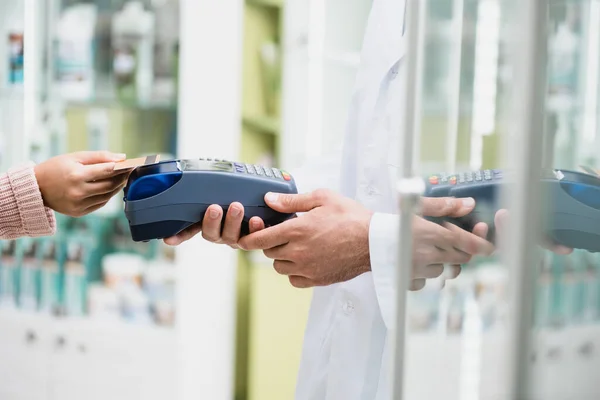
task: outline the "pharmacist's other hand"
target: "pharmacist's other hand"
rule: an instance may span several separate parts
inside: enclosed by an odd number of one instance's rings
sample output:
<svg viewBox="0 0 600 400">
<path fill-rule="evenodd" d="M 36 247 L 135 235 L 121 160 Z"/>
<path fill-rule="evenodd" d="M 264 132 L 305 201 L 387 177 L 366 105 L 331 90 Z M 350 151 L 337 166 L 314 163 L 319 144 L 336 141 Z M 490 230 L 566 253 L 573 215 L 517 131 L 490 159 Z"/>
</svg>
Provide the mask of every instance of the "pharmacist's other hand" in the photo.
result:
<svg viewBox="0 0 600 400">
<path fill-rule="evenodd" d="M 496 213 L 494 222 L 496 227 L 497 232 L 497 236 L 502 235 L 504 230 L 506 230 L 509 223 L 509 214 L 508 210 L 502 209 Z M 568 255 L 572 253 L 573 249 L 547 241 L 542 242 L 542 247 L 555 253 L 561 255 Z"/>
<path fill-rule="evenodd" d="M 102 207 L 115 195 L 125 187 L 128 176 L 132 170 L 114 171 L 115 163 L 124 160 L 126 156 L 103 151 L 86 151 L 57 156 L 35 166 L 34 169 L 39 188 L 45 205 L 59 213 L 75 217 L 86 215 Z"/>
<path fill-rule="evenodd" d="M 201 232 L 203 238 L 211 243 L 225 244 L 235 249 L 239 249 L 238 243 L 241 236 L 241 228 L 244 215 L 244 208 L 241 203 L 235 202 L 228 207 L 226 214 L 220 205 L 211 205 L 206 212 L 202 222 L 191 226 L 177 235 L 163 240 L 167 245 L 176 246 L 192 238 Z M 250 234 L 264 229 L 265 225 L 261 218 L 257 217 L 252 217 L 249 222 L 249 226 Z"/>
</svg>

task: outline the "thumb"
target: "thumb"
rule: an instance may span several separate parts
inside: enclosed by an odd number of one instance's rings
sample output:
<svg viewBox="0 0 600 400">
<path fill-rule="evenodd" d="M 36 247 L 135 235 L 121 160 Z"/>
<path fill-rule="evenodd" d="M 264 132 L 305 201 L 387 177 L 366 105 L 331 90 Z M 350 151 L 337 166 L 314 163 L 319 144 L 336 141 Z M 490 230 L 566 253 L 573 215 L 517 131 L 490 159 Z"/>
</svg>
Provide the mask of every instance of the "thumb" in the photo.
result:
<svg viewBox="0 0 600 400">
<path fill-rule="evenodd" d="M 471 198 L 460 199 L 448 197 L 443 198 L 423 198 L 422 205 L 422 215 L 432 217 L 442 217 L 446 216 L 457 217 L 461 217 L 467 215 L 474 209 L 475 201 Z"/>
<path fill-rule="evenodd" d="M 113 153 L 106 151 L 83 151 L 74 154 L 75 159 L 85 165 L 111 162 L 115 162 L 122 161 L 126 159 L 126 154 L 121 154 Z"/>
<path fill-rule="evenodd" d="M 271 208 L 277 211 L 286 213 L 307 212 L 314 208 L 322 205 L 322 197 L 314 192 L 302 194 L 283 194 L 270 192 L 266 194 L 265 199 L 266 204 Z"/>
</svg>

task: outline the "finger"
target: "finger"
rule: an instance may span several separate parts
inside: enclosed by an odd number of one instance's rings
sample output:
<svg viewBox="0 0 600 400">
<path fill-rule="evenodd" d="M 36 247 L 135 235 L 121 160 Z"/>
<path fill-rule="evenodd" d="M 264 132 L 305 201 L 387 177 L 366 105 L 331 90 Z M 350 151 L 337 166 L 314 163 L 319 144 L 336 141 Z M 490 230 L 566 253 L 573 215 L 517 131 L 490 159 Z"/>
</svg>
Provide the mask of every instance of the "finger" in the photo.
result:
<svg viewBox="0 0 600 400">
<path fill-rule="evenodd" d="M 454 234 L 450 230 L 439 224 L 428 221 L 420 221 L 427 233 L 424 240 L 433 246 L 441 250 L 452 251 L 454 248 L 454 243 L 456 239 Z"/>
<path fill-rule="evenodd" d="M 268 248 L 263 250 L 264 255 L 268 258 L 275 260 L 280 260 L 292 262 L 293 261 L 290 257 L 288 244 L 284 244 L 272 248 Z"/>
<path fill-rule="evenodd" d="M 460 250 L 453 248 L 449 250 L 445 250 L 434 247 L 430 253 L 427 258 L 428 262 L 426 265 L 420 265 L 419 268 L 428 268 L 429 265 L 442 264 L 464 264 L 470 262 L 473 256 Z"/>
<path fill-rule="evenodd" d="M 249 221 L 249 232 L 252 233 L 257 232 L 265 228 L 264 222 L 261 218 L 257 217 L 252 217 Z"/>
<path fill-rule="evenodd" d="M 475 201 L 471 198 L 466 198 L 462 199 L 456 198 L 447 197 L 443 198 L 423 198 L 421 209 L 422 215 L 426 216 L 437 217 L 449 216 L 456 217 L 461 217 L 471 212 L 475 206 Z"/>
<path fill-rule="evenodd" d="M 296 268 L 294 263 L 290 261 L 276 259 L 273 263 L 273 267 L 275 271 L 279 274 L 284 275 L 293 275 L 297 273 Z"/>
<path fill-rule="evenodd" d="M 459 264 L 450 264 L 452 265 L 447 265 L 444 270 L 444 279 L 456 279 L 460 274 L 462 270 L 462 266 Z"/>
<path fill-rule="evenodd" d="M 272 227 L 266 228 L 257 232 L 248 235 L 240 239 L 239 244 L 240 248 L 247 250 L 263 250 L 268 249 L 285 244 L 288 242 L 289 231 L 294 230 L 296 225 L 294 224 L 296 220 L 289 220 Z"/>
<path fill-rule="evenodd" d="M 124 175 L 121 173 L 117 173 L 118 171 L 114 171 L 115 162 L 105 162 L 101 163 L 89 165 L 84 165 L 83 176 L 85 182 L 92 182 L 105 179 L 112 177 L 116 175 Z"/>
<path fill-rule="evenodd" d="M 501 209 L 495 214 L 494 219 L 494 223 L 497 229 L 497 230 L 501 230 L 505 229 L 508 223 L 509 214 L 507 209 Z"/>
<path fill-rule="evenodd" d="M 118 186 L 108 193 L 97 195 L 92 196 L 85 199 L 84 208 L 86 211 L 89 209 L 98 205 L 104 205 L 113 197 L 123 190 L 125 183 L 123 182 Z"/>
<path fill-rule="evenodd" d="M 573 253 L 573 249 L 560 245 L 551 245 L 547 248 L 558 255 L 568 255 L 572 253 Z"/>
<path fill-rule="evenodd" d="M 202 223 L 196 223 L 178 234 L 178 235 L 168 238 L 164 239 L 164 243 L 170 246 L 177 246 L 190 239 L 197 235 L 202 229 Z"/>
<path fill-rule="evenodd" d="M 424 288 L 426 284 L 426 280 L 424 279 L 413 279 L 410 284 L 409 290 L 412 291 L 418 291 Z"/>
<path fill-rule="evenodd" d="M 213 204 L 207 208 L 203 219 L 202 228 L 202 237 L 206 240 L 215 243 L 221 243 L 221 231 L 222 223 L 223 209 L 218 205 Z"/>
<path fill-rule="evenodd" d="M 94 195 L 103 194 L 111 192 L 116 188 L 120 186 L 127 181 L 127 175 L 121 174 L 120 175 L 114 176 L 110 178 L 104 179 L 94 182 L 89 182 L 85 184 L 85 189 L 90 195 Z"/>
<path fill-rule="evenodd" d="M 309 288 L 314 286 L 314 285 L 310 279 L 300 276 L 289 276 L 289 280 L 292 286 L 296 288 Z"/>
<path fill-rule="evenodd" d="M 330 195 L 329 191 L 317 190 L 312 192 L 301 194 L 293 194 L 267 193 L 265 196 L 265 201 L 268 206 L 273 209 L 280 212 L 287 213 L 307 212 L 314 208 L 321 206 L 325 203 Z"/>
<path fill-rule="evenodd" d="M 112 163 L 122 161 L 126 159 L 126 154 L 120 153 L 114 153 L 106 151 L 82 151 L 82 152 L 73 153 L 74 159 L 85 165 L 95 164 L 102 163 Z"/>
<path fill-rule="evenodd" d="M 229 206 L 221 235 L 221 242 L 228 244 L 235 244 L 239 241 L 241 230 L 241 225 L 243 220 L 244 214 L 244 209 L 243 205 L 238 202 L 234 202 Z"/>
<path fill-rule="evenodd" d="M 494 245 L 486 240 L 462 229 L 452 224 L 445 224 L 446 228 L 454 234 L 454 247 L 458 250 L 470 255 L 483 255 L 490 256 L 495 250 Z"/>
<path fill-rule="evenodd" d="M 477 236 L 483 239 L 487 239 L 488 234 L 489 232 L 489 228 L 487 224 L 482 222 L 480 222 L 475 225 L 472 233 Z"/>
<path fill-rule="evenodd" d="M 444 268 L 443 264 L 434 264 L 436 265 L 420 266 L 414 271 L 413 278 L 418 279 L 431 279 L 439 277 L 444 272 Z"/>
</svg>

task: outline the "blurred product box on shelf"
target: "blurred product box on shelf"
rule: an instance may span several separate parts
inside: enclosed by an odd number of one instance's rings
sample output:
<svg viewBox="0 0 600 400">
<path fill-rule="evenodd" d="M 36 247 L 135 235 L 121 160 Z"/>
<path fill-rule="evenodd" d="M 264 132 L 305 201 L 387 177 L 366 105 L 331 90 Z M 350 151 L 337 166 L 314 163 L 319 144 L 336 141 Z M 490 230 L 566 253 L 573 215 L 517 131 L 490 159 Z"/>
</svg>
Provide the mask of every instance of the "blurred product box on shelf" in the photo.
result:
<svg viewBox="0 0 600 400">
<path fill-rule="evenodd" d="M 2 242 L 0 266 L 0 306 L 4 308 L 16 308 L 16 303 L 17 271 L 18 262 L 17 257 L 16 241 L 11 240 Z"/>
<path fill-rule="evenodd" d="M 38 307 L 39 295 L 41 291 L 41 247 L 42 242 L 38 239 L 26 238 L 18 242 L 20 248 L 19 250 L 22 254 L 22 263 L 19 269 L 19 303 L 20 308 L 30 311 L 35 311 Z"/>
<path fill-rule="evenodd" d="M 41 279 L 40 296 L 39 311 L 43 313 L 50 314 L 54 313 L 58 308 L 60 301 L 59 295 L 61 290 L 61 277 L 59 240 L 56 238 L 45 238 L 41 240 Z"/>
</svg>

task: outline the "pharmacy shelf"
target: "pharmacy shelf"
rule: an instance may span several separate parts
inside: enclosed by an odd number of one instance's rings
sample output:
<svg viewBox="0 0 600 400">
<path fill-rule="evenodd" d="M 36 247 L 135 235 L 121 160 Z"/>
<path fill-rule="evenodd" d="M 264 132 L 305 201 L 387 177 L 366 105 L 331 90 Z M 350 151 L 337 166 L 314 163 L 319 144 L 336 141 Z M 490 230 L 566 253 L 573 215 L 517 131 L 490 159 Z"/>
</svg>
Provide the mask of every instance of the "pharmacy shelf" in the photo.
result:
<svg viewBox="0 0 600 400">
<path fill-rule="evenodd" d="M 279 8 L 284 6 L 284 0 L 246 0 L 246 3 L 250 5 L 262 6 L 275 7 Z"/>
<path fill-rule="evenodd" d="M 166 100 L 151 100 L 147 101 L 125 100 L 119 99 L 115 97 L 98 97 L 87 100 L 67 100 L 64 102 L 67 107 L 82 107 L 86 108 L 93 107 L 114 108 L 121 109 L 148 110 L 177 111 L 177 105 L 174 101 Z"/>
<path fill-rule="evenodd" d="M 280 122 L 278 118 L 265 116 L 266 117 L 254 117 L 246 116 L 242 118 L 243 124 L 248 128 L 254 130 L 275 135 L 278 135 L 280 130 Z"/>
</svg>

